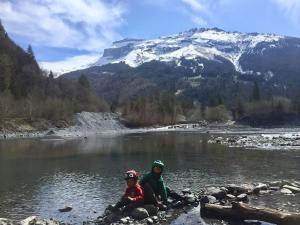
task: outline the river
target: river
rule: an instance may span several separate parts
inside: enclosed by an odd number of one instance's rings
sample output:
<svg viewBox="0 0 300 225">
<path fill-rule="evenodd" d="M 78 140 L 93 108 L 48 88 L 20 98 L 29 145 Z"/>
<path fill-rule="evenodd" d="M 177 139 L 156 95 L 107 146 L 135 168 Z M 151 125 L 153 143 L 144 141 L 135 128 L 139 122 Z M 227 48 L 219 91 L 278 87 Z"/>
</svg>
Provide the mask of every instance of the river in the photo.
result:
<svg viewBox="0 0 300 225">
<path fill-rule="evenodd" d="M 44 218 L 52 218 L 75 224 L 85 220 L 94 219 L 101 214 L 107 205 L 116 202 L 126 186 L 122 177 L 125 170 L 133 168 L 139 171 L 143 174 L 149 170 L 153 160 L 160 159 L 165 162 L 166 168 L 164 176 L 168 185 L 178 190 L 185 188 L 197 190 L 208 184 L 219 185 L 226 183 L 242 183 L 271 181 L 283 179 L 300 181 L 300 151 L 262 150 L 258 149 L 230 148 L 220 145 L 207 143 L 208 135 L 195 132 L 162 132 L 158 133 L 131 134 L 115 136 L 102 136 L 77 139 L 34 139 L 0 140 L 0 217 L 4 217 L 19 220 L 31 215 L 38 215 Z M 285 206 L 294 211 L 300 209 L 300 195 L 265 200 L 257 203 L 264 205 L 275 207 Z M 67 213 L 61 213 L 57 210 L 65 206 L 72 206 L 73 210 Z"/>
</svg>

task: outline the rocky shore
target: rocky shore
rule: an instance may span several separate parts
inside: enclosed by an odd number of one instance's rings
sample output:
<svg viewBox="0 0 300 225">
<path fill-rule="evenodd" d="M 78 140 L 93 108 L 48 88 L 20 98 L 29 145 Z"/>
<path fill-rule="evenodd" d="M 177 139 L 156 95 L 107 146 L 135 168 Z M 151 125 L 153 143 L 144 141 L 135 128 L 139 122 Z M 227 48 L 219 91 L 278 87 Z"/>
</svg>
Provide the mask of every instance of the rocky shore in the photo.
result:
<svg viewBox="0 0 300 225">
<path fill-rule="evenodd" d="M 262 198 L 263 196 L 276 194 L 281 195 L 289 195 L 291 196 L 300 195 L 300 182 L 296 181 L 292 182 L 284 181 L 276 181 L 272 182 L 247 184 L 229 184 L 221 186 L 208 186 L 202 189 L 197 192 L 193 192 L 189 189 L 182 190 L 181 195 L 184 198 L 180 201 L 172 199 L 167 200 L 169 204 L 166 210 L 160 210 L 152 205 L 148 205 L 135 209 L 129 215 L 124 215 L 120 212 L 112 212 L 109 207 L 105 211 L 103 214 L 93 221 L 83 221 L 82 225 L 106 225 L 110 224 L 119 225 L 128 224 L 133 225 L 166 224 L 172 224 L 181 215 L 186 213 L 191 210 L 199 210 L 204 221 L 206 217 L 205 210 L 206 205 L 227 206 L 240 202 L 252 204 L 252 200 Z M 0 218 L 0 225 L 66 225 L 65 223 L 53 220 L 54 219 L 42 219 L 36 216 L 32 216 L 18 222 L 8 219 Z M 70 211 L 72 207 L 67 210 L 60 209 L 59 212 L 64 213 Z M 295 207 L 294 213 L 299 213 L 300 209 Z M 243 224 L 247 224 L 245 221 Z"/>
<path fill-rule="evenodd" d="M 208 142 L 215 144 L 220 144 L 225 145 L 231 147 L 242 147 L 249 148 L 272 149 L 300 149 L 300 132 L 289 132 L 291 133 L 259 134 L 237 135 L 223 136 L 215 135 L 211 136 Z"/>
</svg>

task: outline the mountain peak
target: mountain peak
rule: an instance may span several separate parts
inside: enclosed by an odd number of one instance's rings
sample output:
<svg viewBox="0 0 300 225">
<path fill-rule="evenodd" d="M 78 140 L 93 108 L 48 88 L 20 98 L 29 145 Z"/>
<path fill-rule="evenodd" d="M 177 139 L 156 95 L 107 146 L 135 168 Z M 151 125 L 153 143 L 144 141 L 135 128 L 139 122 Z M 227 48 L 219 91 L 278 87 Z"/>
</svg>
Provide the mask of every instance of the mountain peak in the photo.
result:
<svg viewBox="0 0 300 225">
<path fill-rule="evenodd" d="M 103 56 L 93 65 L 96 66 L 100 66 L 106 64 L 123 62 L 132 67 L 136 67 L 146 62 L 154 61 L 169 62 L 173 62 L 179 65 L 182 58 L 195 61 L 199 58 L 210 60 L 216 60 L 221 57 L 223 59 L 232 63 L 238 72 L 244 72 L 239 64 L 239 60 L 244 53 L 256 51 L 256 47 L 263 44 L 270 48 L 279 45 L 279 41 L 282 37 L 274 35 L 251 33 L 251 34 L 236 32 L 227 32 L 219 28 L 213 27 L 215 28 L 194 28 L 178 34 L 162 37 L 150 40 L 146 40 L 129 38 L 114 42 L 112 47 L 104 50 Z"/>
</svg>

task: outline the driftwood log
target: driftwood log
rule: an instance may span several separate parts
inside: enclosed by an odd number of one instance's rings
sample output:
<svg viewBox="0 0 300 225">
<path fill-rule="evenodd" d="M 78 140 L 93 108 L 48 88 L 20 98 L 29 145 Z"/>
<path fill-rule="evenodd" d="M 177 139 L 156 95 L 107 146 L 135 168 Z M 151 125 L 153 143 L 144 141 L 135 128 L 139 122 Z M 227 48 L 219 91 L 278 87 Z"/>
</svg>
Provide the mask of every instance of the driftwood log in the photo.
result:
<svg viewBox="0 0 300 225">
<path fill-rule="evenodd" d="M 206 204 L 201 207 L 201 212 L 202 216 L 207 217 L 220 219 L 237 220 L 255 220 L 262 221 L 279 225 L 300 225 L 300 214 L 287 213 L 276 210 L 265 208 L 260 208 L 254 207 L 244 203 L 236 202 L 232 202 L 232 206 L 224 206 L 213 204 Z"/>
</svg>

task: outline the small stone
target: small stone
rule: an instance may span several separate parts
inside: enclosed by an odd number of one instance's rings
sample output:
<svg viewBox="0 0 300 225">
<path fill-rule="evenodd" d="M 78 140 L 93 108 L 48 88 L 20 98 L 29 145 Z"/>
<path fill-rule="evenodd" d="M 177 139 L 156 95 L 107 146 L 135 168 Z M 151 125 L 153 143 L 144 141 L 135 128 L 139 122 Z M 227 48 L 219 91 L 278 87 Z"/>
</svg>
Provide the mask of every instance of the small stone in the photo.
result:
<svg viewBox="0 0 300 225">
<path fill-rule="evenodd" d="M 181 191 L 183 192 L 181 193 L 186 194 L 191 194 L 192 193 L 190 188 L 187 188 Z"/>
<path fill-rule="evenodd" d="M 237 200 L 240 201 L 246 202 L 250 199 L 248 199 L 248 195 L 246 194 L 241 194 L 237 196 Z"/>
<path fill-rule="evenodd" d="M 158 216 L 153 216 L 152 218 L 154 222 L 158 222 Z"/>
<path fill-rule="evenodd" d="M 280 190 L 281 193 L 287 195 L 292 195 L 293 193 L 291 190 L 284 188 Z"/>
<path fill-rule="evenodd" d="M 150 218 L 148 218 L 147 221 L 148 224 L 153 224 L 153 220 Z"/>
<path fill-rule="evenodd" d="M 126 224 L 129 222 L 127 218 L 121 218 L 120 221 L 121 223 Z"/>
<path fill-rule="evenodd" d="M 72 207 L 67 206 L 58 210 L 61 212 L 68 212 L 72 210 Z"/>
<path fill-rule="evenodd" d="M 228 194 L 225 196 L 229 199 L 235 199 L 236 197 L 236 196 L 229 194 Z"/>
</svg>

